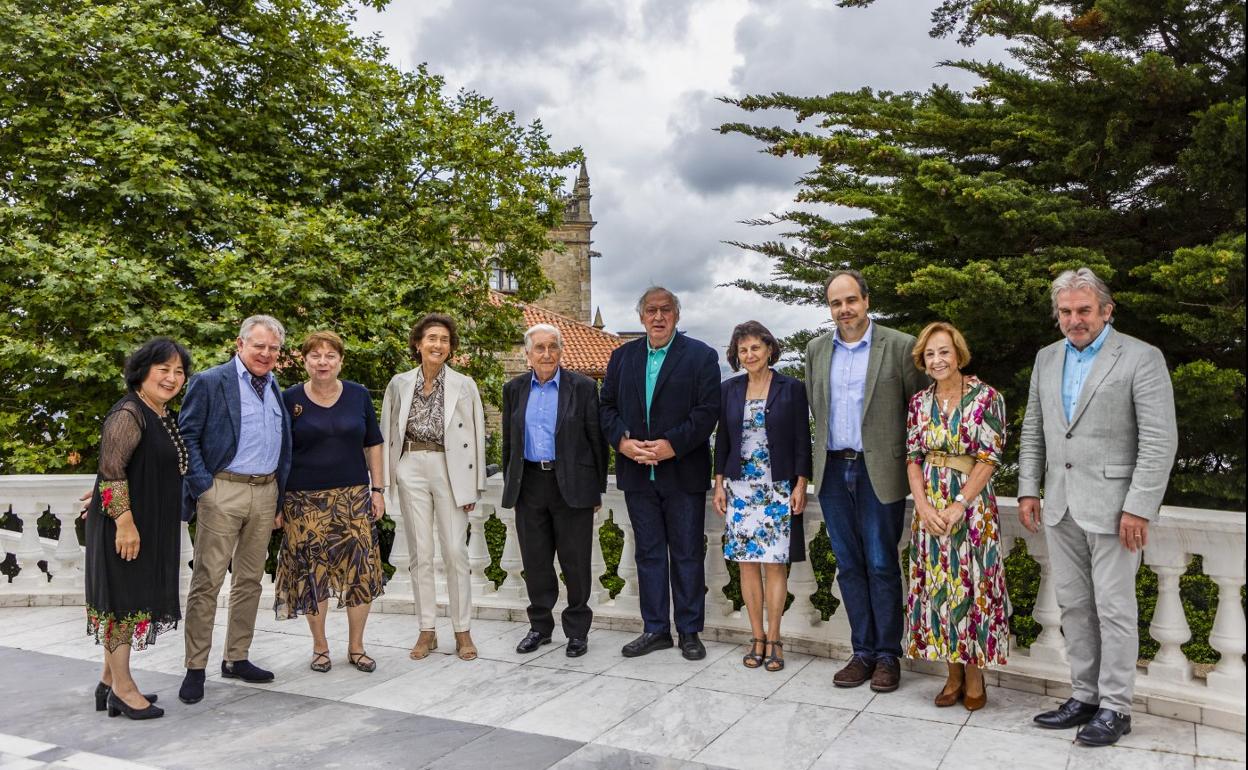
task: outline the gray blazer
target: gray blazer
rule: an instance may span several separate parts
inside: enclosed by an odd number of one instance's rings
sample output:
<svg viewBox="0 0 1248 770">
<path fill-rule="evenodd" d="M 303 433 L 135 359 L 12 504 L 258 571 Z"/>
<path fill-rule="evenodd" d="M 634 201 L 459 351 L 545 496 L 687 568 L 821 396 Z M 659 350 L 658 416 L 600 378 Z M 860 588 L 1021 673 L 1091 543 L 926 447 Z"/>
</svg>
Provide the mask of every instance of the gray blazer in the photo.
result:
<svg viewBox="0 0 1248 770">
<path fill-rule="evenodd" d="M 1062 339 L 1040 350 L 1035 359 L 1020 444 L 1019 497 L 1039 497 L 1044 486 L 1043 521 L 1050 526 L 1059 522 L 1067 510 L 1084 531 L 1117 535 L 1122 511 L 1156 521 L 1177 448 L 1177 429 L 1171 379 L 1160 349 L 1111 328 L 1084 384 L 1071 421 L 1067 422 L 1061 401 L 1066 342 Z"/>
<path fill-rule="evenodd" d="M 905 463 L 908 404 L 914 394 L 928 385 L 928 377 L 913 364 L 912 351 L 916 339 L 912 336 L 873 322 L 871 326 L 873 336 L 868 361 L 861 432 L 868 476 L 880 502 L 889 503 L 904 499 L 909 492 Z M 830 395 L 830 369 L 834 348 L 833 333 L 829 332 L 810 341 L 806 350 L 806 378 L 810 407 L 815 419 L 813 462 L 813 481 L 816 494 L 820 491 L 826 460 Z"/>
</svg>

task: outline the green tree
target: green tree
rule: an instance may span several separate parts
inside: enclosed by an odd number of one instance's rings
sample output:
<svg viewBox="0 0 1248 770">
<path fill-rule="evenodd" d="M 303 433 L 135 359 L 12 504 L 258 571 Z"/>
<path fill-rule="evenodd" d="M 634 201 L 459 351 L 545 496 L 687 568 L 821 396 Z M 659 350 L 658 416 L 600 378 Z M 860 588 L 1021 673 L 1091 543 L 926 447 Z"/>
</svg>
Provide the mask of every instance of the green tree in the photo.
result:
<svg viewBox="0 0 1248 770">
<path fill-rule="evenodd" d="M 981 84 L 966 94 L 937 84 L 921 94 L 859 91 L 808 97 L 779 93 L 726 100 L 747 111 L 787 110 L 798 119 L 797 129 L 735 122 L 719 128 L 759 138 L 769 153 L 814 158 L 819 165 L 800 180 L 799 209 L 758 222 L 785 226 L 784 239 L 742 245 L 775 259 L 773 281 L 738 281 L 738 285 L 787 302 L 822 303 L 817 285 L 831 267 L 860 266 L 872 284 L 872 309 L 911 332 L 930 320 L 948 319 L 964 330 L 974 353 L 973 369 L 1004 392 L 1016 419 L 1023 410 L 1030 367 L 1037 349 L 1057 338 L 1050 315 L 1048 285 L 1058 271 L 1081 265 L 1093 267 L 1115 288 L 1117 327 L 1161 347 L 1173 371 L 1182 442 L 1168 499 L 1192 504 L 1242 506 L 1244 499 L 1245 12 L 1243 0 L 1060 0 L 1056 2 L 945 0 L 933 15 L 933 36 L 957 34 L 965 44 L 985 35 L 1009 39 L 1012 61 L 957 60 L 942 64 L 978 75 Z M 843 221 L 828 215 L 828 203 L 857 210 L 859 217 Z M 843 0 L 843 6 L 868 6 L 873 0 Z"/>
<path fill-rule="evenodd" d="M 379 391 L 394 373 L 409 366 L 405 334 L 419 314 L 438 309 L 459 318 L 466 365 L 490 393 L 501 372 L 489 354 L 514 342 L 519 311 L 489 301 L 486 255 L 519 278 L 521 299 L 532 299 L 548 287 L 537 260 L 561 214 L 562 169 L 579 159 L 579 151 L 554 152 L 540 124 L 521 126 L 484 96 L 470 92 L 446 95 L 443 81 L 424 68 L 406 74 L 387 64 L 381 44 L 349 32 L 353 12 L 343 0 L 97 0 L 0 0 L 0 283 L 5 294 L 0 339 L 0 472 L 67 470 L 74 452 L 83 455 L 82 469 L 93 469 L 99 419 L 124 388 L 118 373 L 125 354 L 148 336 L 166 334 L 188 343 L 200 368 L 225 360 L 240 320 L 257 311 L 278 316 L 294 336 L 315 328 L 334 328 L 349 341 L 344 375 Z M 288 359 L 281 375 L 292 382 L 302 371 Z"/>
</svg>

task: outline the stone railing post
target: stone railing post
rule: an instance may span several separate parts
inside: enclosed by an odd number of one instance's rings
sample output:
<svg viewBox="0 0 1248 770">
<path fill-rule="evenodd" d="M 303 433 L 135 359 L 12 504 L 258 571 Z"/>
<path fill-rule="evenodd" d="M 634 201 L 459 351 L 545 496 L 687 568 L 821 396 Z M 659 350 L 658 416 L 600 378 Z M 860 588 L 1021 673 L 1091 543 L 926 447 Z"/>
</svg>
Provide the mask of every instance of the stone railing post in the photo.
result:
<svg viewBox="0 0 1248 770">
<path fill-rule="evenodd" d="M 1041 632 L 1029 649 L 1031 659 L 1066 664 L 1066 657 L 1064 641 L 1061 631 L 1061 613 L 1056 597 L 1047 545 L 1043 532 L 1039 533 L 1027 533 L 1026 538 L 1030 555 L 1038 562 L 1041 572 L 1037 595 L 1032 614 L 1033 618 L 1042 626 Z"/>
<path fill-rule="evenodd" d="M 1218 585 L 1218 606 L 1214 624 L 1209 637 L 1209 644 L 1220 653 L 1220 660 L 1208 675 L 1207 684 L 1211 688 L 1243 698 L 1245 690 L 1245 664 L 1242 657 L 1246 650 L 1245 640 L 1246 626 L 1244 611 L 1240 599 L 1240 587 L 1245 583 L 1245 568 L 1243 544 L 1228 540 L 1204 556 L 1204 572 Z"/>
<path fill-rule="evenodd" d="M 411 565 L 411 557 L 402 514 L 397 504 L 393 499 L 388 499 L 386 505 L 388 514 L 395 523 L 394 534 L 389 560 L 390 564 L 394 567 L 394 572 L 385 589 L 391 598 L 398 599 L 400 595 L 410 594 L 414 601 L 415 597 L 410 571 Z"/>
<path fill-rule="evenodd" d="M 806 545 L 807 558 L 791 564 L 788 582 L 789 591 L 795 596 L 784 619 L 785 624 L 794 623 L 798 629 L 812 629 L 823 622 L 811 599 L 817 588 L 817 580 L 810 557 L 810 544 L 813 538 L 812 530 L 817 533 L 817 523 L 811 527 L 813 517 L 807 513 L 802 518 L 804 527 L 792 529 L 791 537 L 802 537 Z"/>
<path fill-rule="evenodd" d="M 635 551 L 634 534 L 623 505 L 613 509 L 612 519 L 622 532 L 622 544 L 620 560 L 616 572 L 623 582 L 623 586 L 612 602 L 615 607 L 631 612 L 640 612 Z"/>
<path fill-rule="evenodd" d="M 84 587 L 85 554 L 77 539 L 76 524 L 79 510 L 73 509 L 69 511 L 52 511 L 57 517 L 61 524 L 56 548 L 51 559 L 55 566 L 51 569 L 55 588 L 71 591 L 81 591 Z"/>
<path fill-rule="evenodd" d="M 44 558 L 43 548 L 37 533 L 37 522 L 41 514 L 38 504 L 29 504 L 22 508 L 20 503 L 14 503 L 13 512 L 21 521 L 23 526 L 20 538 L 14 552 L 20 572 L 11 582 L 12 589 L 33 590 L 46 587 L 47 577 L 37 564 Z"/>
<path fill-rule="evenodd" d="M 731 615 L 735 609 L 724 594 L 723 590 L 730 581 L 730 577 L 723 551 L 723 538 L 725 529 L 724 520 L 708 502 L 705 506 L 704 515 L 704 532 L 706 539 L 705 562 L 704 566 L 708 609 L 721 616 Z"/>
<path fill-rule="evenodd" d="M 1192 677 L 1192 668 L 1181 648 L 1191 635 L 1180 596 L 1180 577 L 1186 570 L 1189 557 L 1177 537 L 1163 529 L 1155 530 L 1144 555 L 1144 560 L 1158 576 L 1158 595 L 1153 618 L 1149 628 L 1150 635 L 1161 645 L 1148 667 L 1148 676 L 1175 682 L 1189 682 Z"/>
<path fill-rule="evenodd" d="M 591 548 L 591 578 L 590 595 L 588 603 L 591 607 L 605 603 L 609 598 L 609 591 L 601 584 L 601 578 L 605 572 L 605 559 L 601 545 L 601 529 L 607 517 L 607 509 L 605 505 L 592 514 L 594 519 Z"/>
<path fill-rule="evenodd" d="M 476 598 L 494 590 L 493 583 L 486 577 L 485 570 L 491 564 L 485 530 L 485 522 L 496 508 L 479 503 L 469 515 L 470 529 L 468 547 L 472 595 Z"/>
<path fill-rule="evenodd" d="M 514 510 L 500 509 L 499 514 L 506 528 L 506 538 L 499 566 L 507 573 L 503 583 L 499 586 L 498 593 L 510 599 L 521 600 L 527 598 L 527 592 L 521 574 L 523 563 L 517 534 Z"/>
</svg>

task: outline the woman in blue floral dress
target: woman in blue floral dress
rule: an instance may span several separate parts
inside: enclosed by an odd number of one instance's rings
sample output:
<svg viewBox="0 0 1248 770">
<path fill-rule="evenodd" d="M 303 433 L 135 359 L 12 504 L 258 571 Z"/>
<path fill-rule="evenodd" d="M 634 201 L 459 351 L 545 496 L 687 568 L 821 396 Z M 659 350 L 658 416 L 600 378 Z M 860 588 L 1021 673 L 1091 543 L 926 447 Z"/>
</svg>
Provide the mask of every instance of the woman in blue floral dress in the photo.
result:
<svg viewBox="0 0 1248 770">
<path fill-rule="evenodd" d="M 908 658 L 947 662 L 949 679 L 934 701 L 938 707 L 954 706 L 960 698 L 968 710 L 980 709 L 987 703 L 982 669 L 1006 663 L 1009 634 L 1006 586 L 997 507 L 991 479 L 1004 451 L 1006 414 L 1003 397 L 992 387 L 961 372 L 971 358 L 964 337 L 950 323 L 932 323 L 922 331 L 913 350 L 915 364 L 933 379 L 933 385 L 914 395 L 909 407 L 907 448 L 910 486 L 915 503 L 910 560 L 910 585 L 907 604 Z"/>
<path fill-rule="evenodd" d="M 746 373 L 721 384 L 721 411 L 716 438 L 716 474 L 712 505 L 725 519 L 724 558 L 739 563 L 742 593 L 752 627 L 751 650 L 742 658 L 745 667 L 778 671 L 784 668 L 780 624 L 787 595 L 787 564 L 805 559 L 805 543 L 801 514 L 805 506 L 807 481 L 812 470 L 807 398 L 803 384 L 770 368 L 780 357 L 780 347 L 769 331 L 758 322 L 750 321 L 736 326 L 726 356 L 734 372 L 744 367 Z M 767 615 L 764 631 L 764 609 Z"/>
</svg>

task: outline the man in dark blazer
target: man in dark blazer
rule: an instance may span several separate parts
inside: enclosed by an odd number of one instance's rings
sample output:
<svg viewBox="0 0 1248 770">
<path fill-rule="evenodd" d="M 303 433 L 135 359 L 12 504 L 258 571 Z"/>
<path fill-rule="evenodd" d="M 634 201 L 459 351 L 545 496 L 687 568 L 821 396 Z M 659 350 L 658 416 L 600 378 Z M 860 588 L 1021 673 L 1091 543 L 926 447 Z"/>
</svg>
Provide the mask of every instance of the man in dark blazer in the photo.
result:
<svg viewBox="0 0 1248 770">
<path fill-rule="evenodd" d="M 221 668 L 223 677 L 255 682 L 270 682 L 274 675 L 247 660 L 261 592 L 261 583 L 272 530 L 281 526 L 279 502 L 291 464 L 291 423 L 273 373 L 286 334 L 281 324 L 271 316 L 257 315 L 244 320 L 236 343 L 237 355 L 228 362 L 198 374 L 190 382 L 179 417 L 179 428 L 188 456 L 188 469 L 183 482 L 183 520 L 197 519 L 193 572 L 186 604 L 184 635 L 187 671 L 178 696 L 185 703 L 195 703 L 203 698 L 206 663 L 211 649 L 217 601 L 228 568 L 232 571 L 226 645 Z"/>
<path fill-rule="evenodd" d="M 527 610 L 531 629 L 516 647 L 517 653 L 531 653 L 550 641 L 554 626 L 552 610 L 560 592 L 553 562 L 556 554 L 567 585 L 568 604 L 561 614 L 562 629 L 568 641 L 565 652 L 568 657 L 584 656 L 593 613 L 589 605 L 593 578 L 591 562 L 595 515 L 606 487 L 608 452 L 598 420 L 599 403 L 595 381 L 559 366 L 564 342 L 557 327 L 541 323 L 528 329 L 524 336 L 525 354 L 532 371 L 513 378 L 504 386 L 502 418 L 503 508 L 515 508 L 517 529 L 530 605 Z"/>
<path fill-rule="evenodd" d="M 647 336 L 622 345 L 611 355 L 601 393 L 601 424 L 608 443 L 616 449 L 616 485 L 624 493 L 634 536 L 643 633 L 621 650 L 629 658 L 672 647 L 670 631 L 672 603 L 682 656 L 693 661 L 705 657 L 705 649 L 698 636 L 703 627 L 705 582 L 703 552 L 706 497 L 711 477 L 710 435 L 718 417 L 720 396 L 718 358 L 713 349 L 676 331 L 680 308 L 678 298 L 666 288 L 652 287 L 644 292 L 636 306 Z"/>
</svg>

